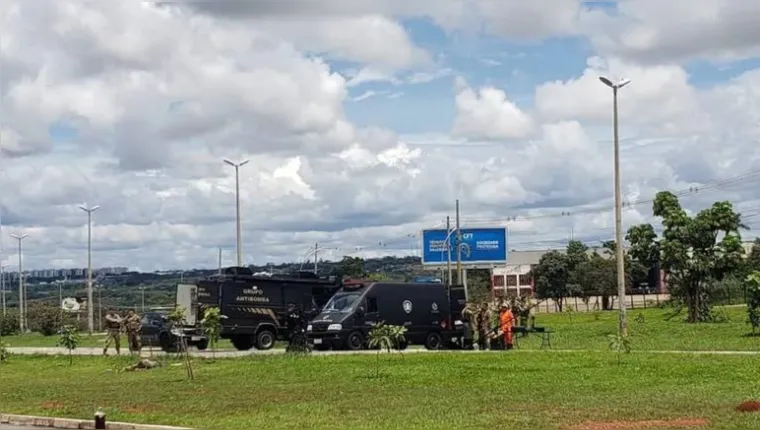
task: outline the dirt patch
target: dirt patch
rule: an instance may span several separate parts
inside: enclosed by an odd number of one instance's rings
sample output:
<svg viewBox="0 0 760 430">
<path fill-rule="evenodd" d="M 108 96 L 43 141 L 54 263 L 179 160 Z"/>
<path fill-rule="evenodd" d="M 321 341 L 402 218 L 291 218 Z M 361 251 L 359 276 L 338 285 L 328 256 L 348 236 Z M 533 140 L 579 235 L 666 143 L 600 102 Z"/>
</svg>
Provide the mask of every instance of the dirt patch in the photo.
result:
<svg viewBox="0 0 760 430">
<path fill-rule="evenodd" d="M 47 401 L 43 403 L 39 406 L 43 409 L 60 409 L 64 408 L 65 405 L 63 403 L 55 401 Z"/>
<path fill-rule="evenodd" d="M 689 429 L 708 425 L 709 421 L 705 419 L 676 419 L 674 420 L 658 420 L 636 421 L 589 422 L 583 423 L 568 428 L 568 430 L 627 430 L 650 429 L 675 429 L 684 428 Z"/>
<path fill-rule="evenodd" d="M 741 412 L 755 412 L 760 411 L 760 402 L 756 401 L 745 401 L 736 408 L 736 411 Z"/>
</svg>

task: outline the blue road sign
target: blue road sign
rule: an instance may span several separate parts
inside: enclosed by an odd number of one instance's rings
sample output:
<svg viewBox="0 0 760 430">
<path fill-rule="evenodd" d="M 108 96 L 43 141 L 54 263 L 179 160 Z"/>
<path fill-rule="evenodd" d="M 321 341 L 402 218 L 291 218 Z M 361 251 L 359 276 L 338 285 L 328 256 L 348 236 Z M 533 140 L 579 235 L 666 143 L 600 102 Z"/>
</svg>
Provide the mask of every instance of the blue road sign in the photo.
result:
<svg viewBox="0 0 760 430">
<path fill-rule="evenodd" d="M 507 249 L 508 235 L 506 227 L 498 227 L 494 228 L 461 228 L 462 244 L 462 263 L 467 265 L 484 264 L 504 264 L 507 260 Z M 445 264 L 447 260 L 447 242 L 451 251 L 452 262 L 456 261 L 456 232 L 449 233 L 444 229 L 436 229 L 432 230 L 423 230 L 422 235 L 422 265 L 438 265 Z"/>
</svg>

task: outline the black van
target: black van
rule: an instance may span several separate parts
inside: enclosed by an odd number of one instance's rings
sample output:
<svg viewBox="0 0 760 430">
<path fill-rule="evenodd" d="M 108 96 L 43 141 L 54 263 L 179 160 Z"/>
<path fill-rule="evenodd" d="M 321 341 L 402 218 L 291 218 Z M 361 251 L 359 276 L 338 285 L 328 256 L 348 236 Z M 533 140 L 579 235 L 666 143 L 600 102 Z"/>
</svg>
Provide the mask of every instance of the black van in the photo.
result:
<svg viewBox="0 0 760 430">
<path fill-rule="evenodd" d="M 462 343 L 463 327 L 459 318 L 465 303 L 464 289 L 460 286 L 450 287 L 451 291 L 442 283 L 392 283 L 378 282 L 344 286 L 326 304 L 319 315 L 311 321 L 307 328 L 307 332 L 315 350 L 338 349 L 359 350 L 367 347 L 367 338 L 373 324 L 379 322 L 406 327 L 406 344 L 399 346 L 403 348 L 408 344 L 422 344 L 428 349 L 439 349 L 445 347 L 458 348 Z"/>
</svg>

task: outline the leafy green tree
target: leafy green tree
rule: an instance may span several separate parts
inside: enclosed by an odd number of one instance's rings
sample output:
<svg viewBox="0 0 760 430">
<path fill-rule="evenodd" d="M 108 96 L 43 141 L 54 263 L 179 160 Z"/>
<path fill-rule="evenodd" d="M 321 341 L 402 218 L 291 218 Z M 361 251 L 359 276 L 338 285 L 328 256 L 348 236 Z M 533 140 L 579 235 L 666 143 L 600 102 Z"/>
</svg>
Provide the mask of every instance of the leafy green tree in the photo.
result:
<svg viewBox="0 0 760 430">
<path fill-rule="evenodd" d="M 379 357 L 380 353 L 383 349 L 390 353 L 391 349 L 395 347 L 401 349 L 401 344 L 406 341 L 404 336 L 407 330 L 404 326 L 388 325 L 382 322 L 381 322 L 373 325 L 369 333 L 368 342 L 368 346 L 371 348 L 377 348 L 376 369 L 375 378 L 379 377 L 380 363 Z"/>
<path fill-rule="evenodd" d="M 344 256 L 340 263 L 340 270 L 343 275 L 348 277 L 355 278 L 360 278 L 365 276 L 366 272 L 365 273 L 364 260 L 358 257 Z"/>
<path fill-rule="evenodd" d="M 211 347 L 212 347 L 212 357 L 214 360 L 222 328 L 222 319 L 226 319 L 226 316 L 222 315 L 218 307 L 209 307 L 204 310 L 203 318 L 200 323 L 204 333 L 208 339 Z"/>
<path fill-rule="evenodd" d="M 553 250 L 541 256 L 539 262 L 531 271 L 531 275 L 535 281 L 536 294 L 542 299 L 552 299 L 557 305 L 558 310 L 562 312 L 564 298 L 572 295 L 574 291 L 569 283 L 569 260 L 567 256 L 559 251 Z"/>
<path fill-rule="evenodd" d="M 615 260 L 595 253 L 587 261 L 582 263 L 572 272 L 570 276 L 574 283 L 580 285 L 585 296 L 602 296 L 602 310 L 608 310 L 612 309 L 612 305 L 610 297 L 617 294 L 617 269 Z"/>
<path fill-rule="evenodd" d="M 747 301 L 748 323 L 752 326 L 753 334 L 760 326 L 760 271 L 754 271 L 748 275 L 746 280 L 747 286 Z"/>
<path fill-rule="evenodd" d="M 69 353 L 69 364 L 72 365 L 73 363 L 73 350 L 77 348 L 80 343 L 81 339 L 79 335 L 77 327 L 73 325 L 66 325 L 60 328 L 59 335 L 58 345 L 65 347 Z"/>
<path fill-rule="evenodd" d="M 748 275 L 755 271 L 760 271 L 760 238 L 756 238 L 753 242 L 753 244 L 749 253 L 746 260 L 746 265 L 747 275 Z"/>
<path fill-rule="evenodd" d="M 61 318 L 65 318 L 61 310 L 58 306 L 43 303 L 40 303 L 29 306 L 28 312 L 29 328 L 33 331 L 38 332 L 44 336 L 52 336 L 58 333 L 60 328 L 65 325 L 67 325 Z"/>
<path fill-rule="evenodd" d="M 10 354 L 9 351 L 9 344 L 5 342 L 0 338 L 0 364 L 6 363 L 8 359 Z"/>
<path fill-rule="evenodd" d="M 741 222 L 741 216 L 734 211 L 730 202 L 717 202 L 691 218 L 681 206 L 677 197 L 671 192 L 659 192 L 653 203 L 653 214 L 661 219 L 664 227 L 662 237 L 658 237 L 651 225 L 647 224 L 631 227 L 626 237 L 631 245 L 630 253 L 640 261 L 659 261 L 663 270 L 668 274 L 669 289 L 672 297 L 680 301 L 687 307 L 688 313 L 687 321 L 691 323 L 710 320 L 712 316 L 709 289 L 710 285 L 743 266 L 743 250 L 739 229 L 746 228 Z"/>
</svg>

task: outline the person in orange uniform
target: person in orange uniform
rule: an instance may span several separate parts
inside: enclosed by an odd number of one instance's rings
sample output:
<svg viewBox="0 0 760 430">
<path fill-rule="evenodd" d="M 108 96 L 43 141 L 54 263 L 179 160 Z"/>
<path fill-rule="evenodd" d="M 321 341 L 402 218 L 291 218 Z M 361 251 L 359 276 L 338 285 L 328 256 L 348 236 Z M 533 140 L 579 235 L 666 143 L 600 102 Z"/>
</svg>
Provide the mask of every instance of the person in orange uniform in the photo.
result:
<svg viewBox="0 0 760 430">
<path fill-rule="evenodd" d="M 499 315 L 499 327 L 503 334 L 504 348 L 508 350 L 513 348 L 513 335 L 512 328 L 515 324 L 515 320 L 514 315 L 509 306 L 502 304 L 501 309 Z"/>
</svg>

